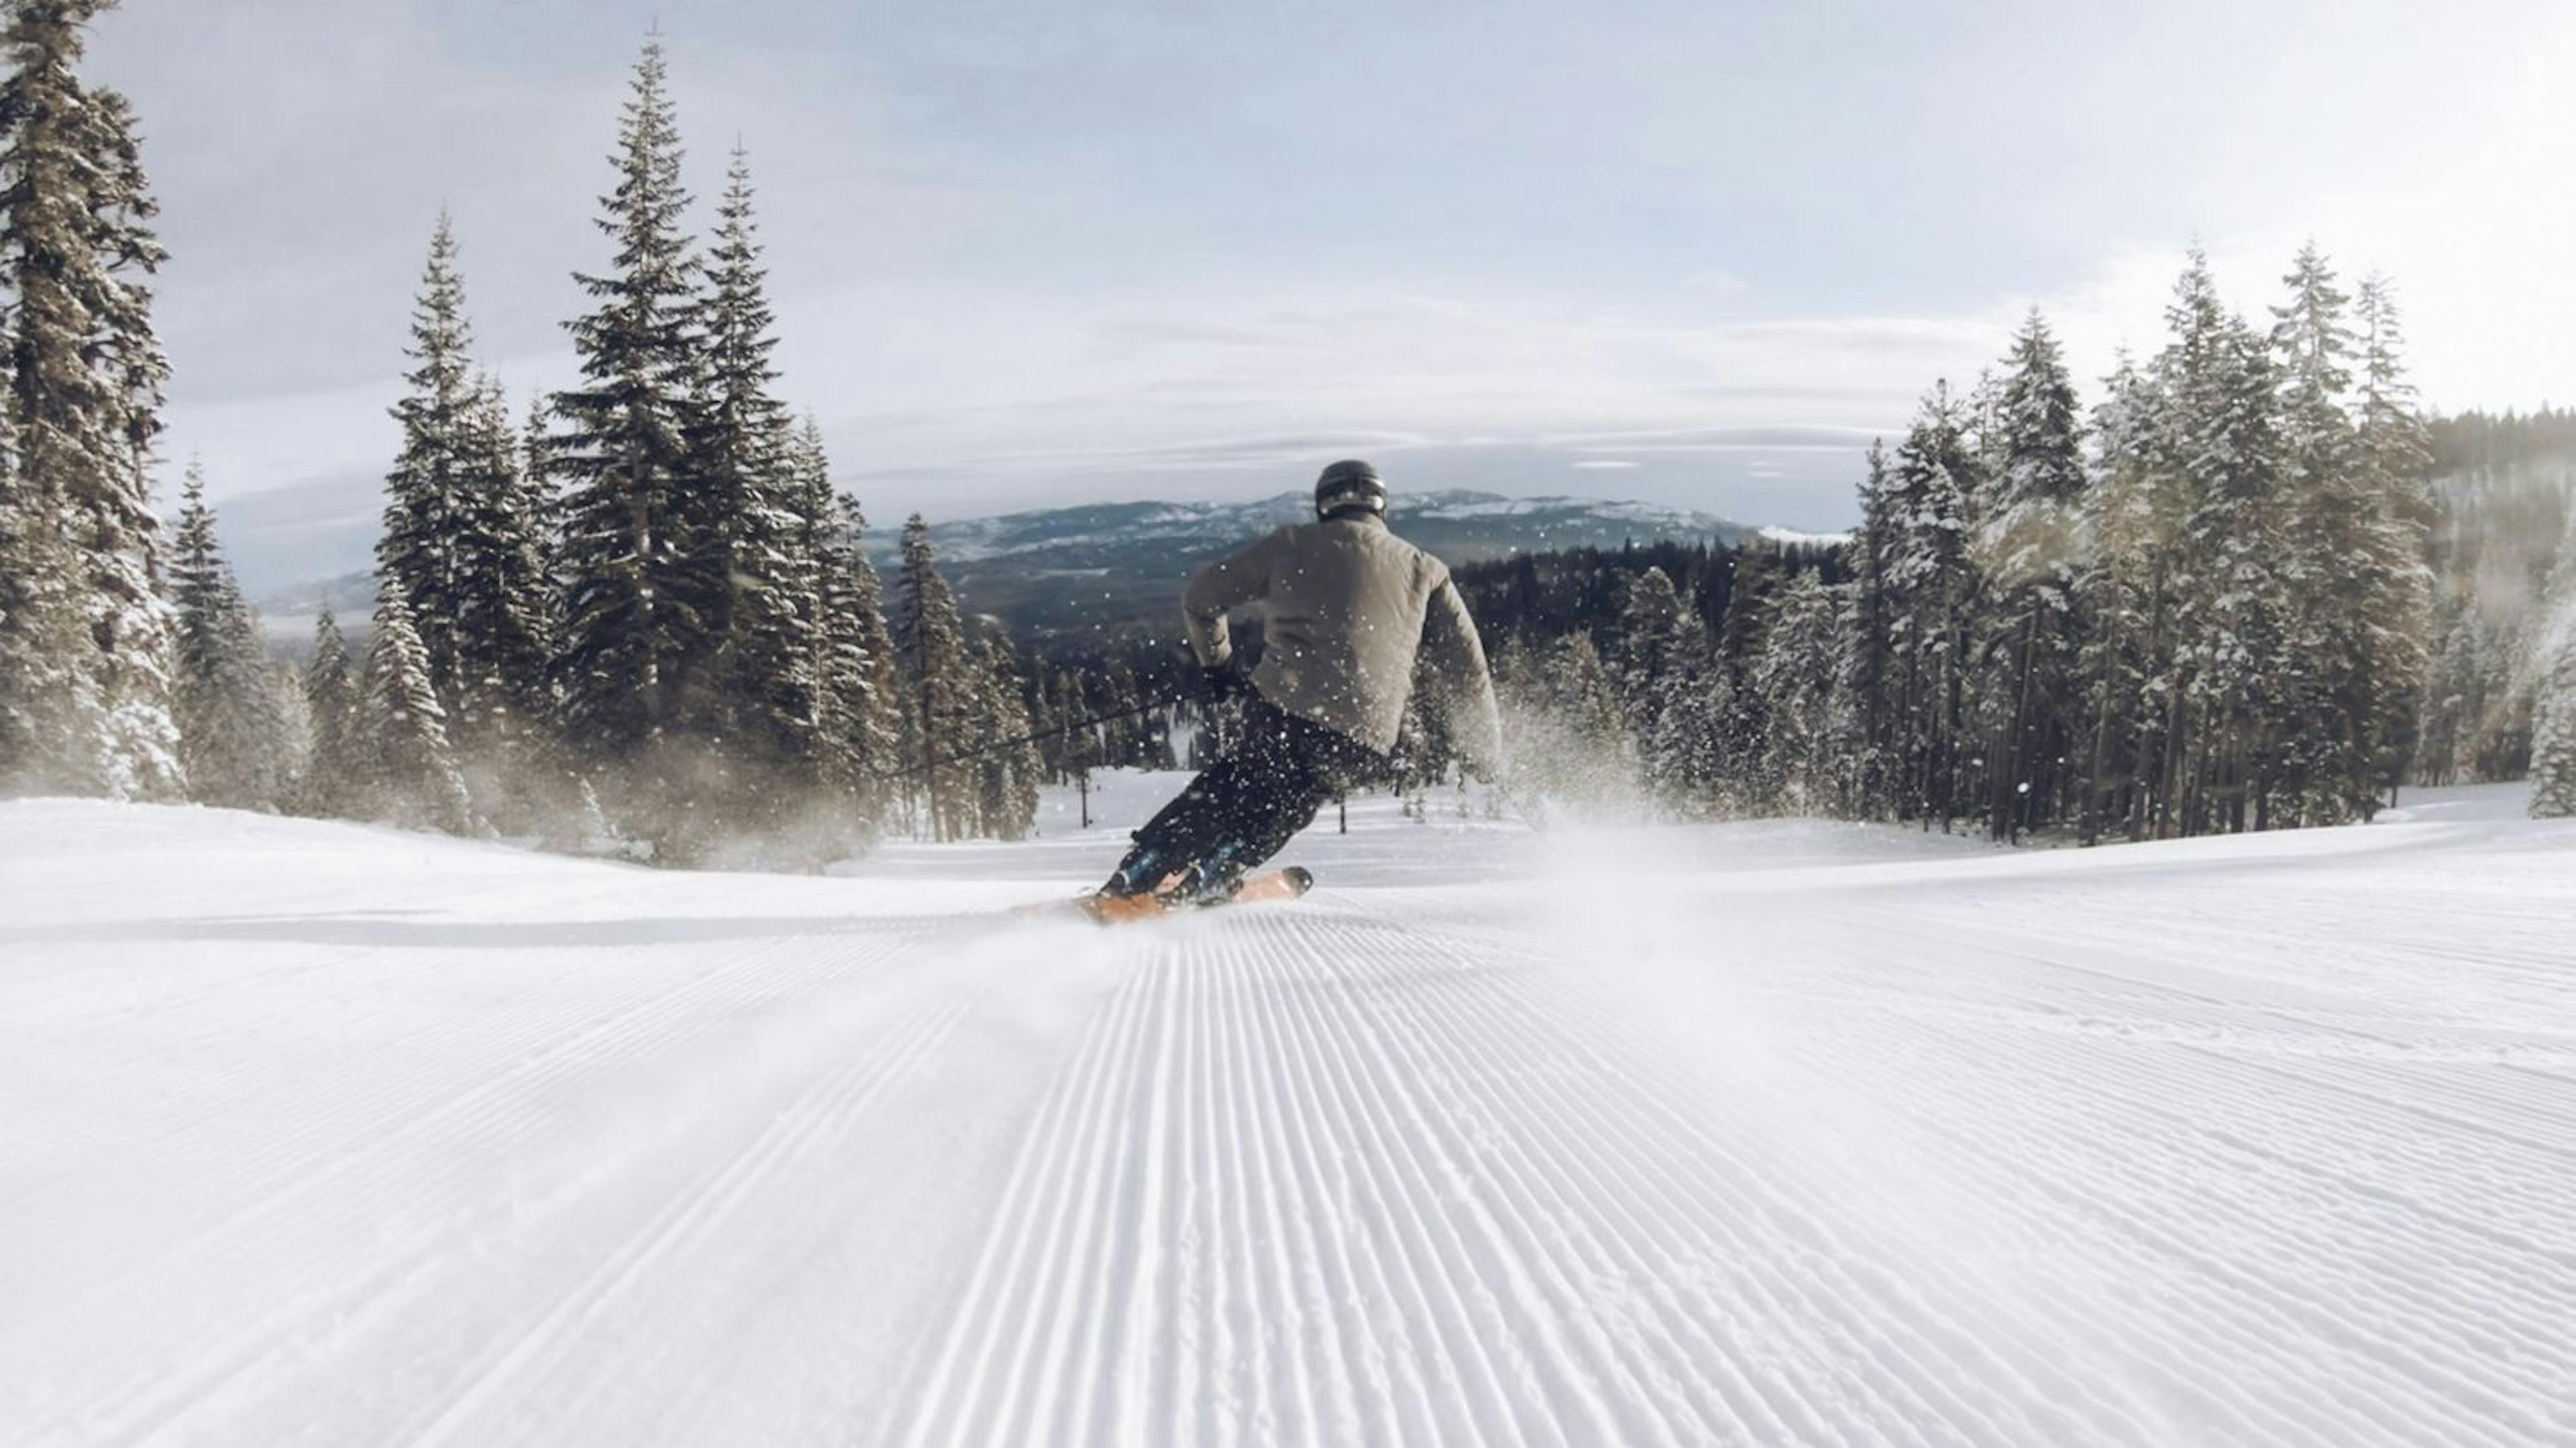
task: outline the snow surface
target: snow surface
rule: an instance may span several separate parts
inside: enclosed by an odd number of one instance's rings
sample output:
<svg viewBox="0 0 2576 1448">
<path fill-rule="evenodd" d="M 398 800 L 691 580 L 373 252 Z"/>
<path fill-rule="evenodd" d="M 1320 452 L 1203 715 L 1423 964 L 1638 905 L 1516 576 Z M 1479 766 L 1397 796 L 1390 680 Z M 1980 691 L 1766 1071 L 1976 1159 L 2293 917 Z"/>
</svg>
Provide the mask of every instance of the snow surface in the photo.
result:
<svg viewBox="0 0 2576 1448">
<path fill-rule="evenodd" d="M 1086 833 L 1051 799 L 1047 836 L 1024 846 L 893 847 L 841 879 L 661 874 L 424 836 L 201 810 L 44 801 L 0 805 L 0 1443 L 245 1443 L 2569 1443 L 2576 1432 L 2576 827 L 2518 821 L 2513 790 L 2439 792 L 2368 828 L 2077 851 L 2006 852 L 1936 835 L 1806 822 L 1541 835 L 1439 806 L 1426 826 L 1367 801 L 1291 846 L 1325 881 L 1308 901 L 1113 932 L 1003 912 L 1095 879 L 1173 779 L 1120 777 Z"/>
</svg>

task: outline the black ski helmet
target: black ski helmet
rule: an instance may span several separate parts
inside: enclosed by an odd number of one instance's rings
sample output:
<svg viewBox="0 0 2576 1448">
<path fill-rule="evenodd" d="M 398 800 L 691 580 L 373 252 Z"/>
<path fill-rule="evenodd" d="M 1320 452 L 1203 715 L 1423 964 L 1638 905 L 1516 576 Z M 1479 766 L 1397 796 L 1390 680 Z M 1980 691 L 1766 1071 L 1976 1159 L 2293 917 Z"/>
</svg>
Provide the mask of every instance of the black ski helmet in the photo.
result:
<svg viewBox="0 0 2576 1448">
<path fill-rule="evenodd" d="M 1334 462 L 1324 469 L 1315 486 L 1315 507 L 1318 518 L 1329 518 L 1343 511 L 1365 510 L 1383 517 L 1387 510 L 1388 493 L 1384 482 L 1371 464 L 1361 460 L 1352 459 Z"/>
</svg>

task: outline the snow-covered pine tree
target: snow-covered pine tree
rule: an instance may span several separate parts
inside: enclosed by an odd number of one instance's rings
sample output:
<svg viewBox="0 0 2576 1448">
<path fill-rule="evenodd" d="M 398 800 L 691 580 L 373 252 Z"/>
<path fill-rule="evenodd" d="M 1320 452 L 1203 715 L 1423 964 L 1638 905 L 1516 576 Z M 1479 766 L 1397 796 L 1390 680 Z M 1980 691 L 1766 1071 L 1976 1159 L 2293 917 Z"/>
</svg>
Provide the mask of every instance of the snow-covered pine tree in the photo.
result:
<svg viewBox="0 0 2576 1448">
<path fill-rule="evenodd" d="M 1149 694 L 1148 684 L 1126 656 L 1113 657 L 1103 676 L 1103 687 L 1093 701 L 1103 711 L 1120 716 L 1104 727 L 1106 762 L 1109 766 L 1149 769 L 1175 768 L 1166 717 L 1145 707 Z"/>
<path fill-rule="evenodd" d="M 2370 703 L 2362 734 L 2373 786 L 2393 789 L 2415 746 L 2414 733 L 2433 659 L 2433 576 L 2427 560 L 2435 510 L 2426 484 L 2433 471 L 2432 451 L 2404 365 L 2401 317 L 2388 279 L 2374 274 L 2361 282 L 2354 302 L 2361 350 L 2354 421 L 2357 454 L 2372 524 L 2366 557 L 2356 569 L 2370 584 L 2364 602 L 2371 656 Z"/>
<path fill-rule="evenodd" d="M 845 495 L 840 501 L 843 534 L 848 546 L 846 603 L 841 610 L 856 621 L 856 639 L 867 661 L 867 692 L 851 747 L 877 782 L 875 802 L 881 805 L 885 791 L 884 772 L 900 765 L 904 693 L 899 668 L 900 653 L 885 608 L 881 581 L 863 546 L 866 524 L 857 499 Z"/>
<path fill-rule="evenodd" d="M 1994 686 L 1988 712 L 1993 728 L 1985 747 L 1989 833 L 2006 841 L 2055 813 L 2070 782 L 2064 765 L 2076 727 L 2072 675 L 2080 634 L 2075 609 L 2079 521 L 2086 481 L 2077 401 L 2055 337 L 2035 307 L 2014 338 L 2007 371 L 1995 389 L 1991 443 L 1993 475 L 1978 527 L 1974 558 L 1987 587 L 1978 623 Z"/>
<path fill-rule="evenodd" d="M 2571 508 L 2547 595 L 2547 607 L 2539 633 L 2531 776 L 2534 789 L 2528 812 L 2535 818 L 2576 818 L 2576 508 Z"/>
<path fill-rule="evenodd" d="M 383 523 L 377 548 L 378 574 L 399 581 L 418 631 L 450 739 L 486 809 L 503 813 L 530 809 L 534 756 L 551 712 L 551 585 L 546 576 L 542 506 L 496 379 L 473 372 L 471 333 L 452 222 L 443 209 L 435 223 L 411 320 L 407 392 L 392 409 L 403 441 L 387 478 Z"/>
<path fill-rule="evenodd" d="M 0 15 L 0 49 L 9 71 L 0 81 L 0 286 L 8 291 L 9 429 L 16 456 L 0 487 L 0 789 L 44 788 L 123 797 L 174 797 L 185 788 L 172 703 L 171 622 L 158 577 L 157 530 L 147 469 L 168 369 L 151 324 L 147 278 L 164 259 L 130 105 L 119 92 L 86 86 L 77 75 L 85 26 L 114 0 L 53 0 L 11 4 Z"/>
<path fill-rule="evenodd" d="M 76 789 L 96 777 L 85 761 L 103 733 L 95 683 L 85 667 L 90 646 L 82 631 L 80 559 L 62 530 L 61 497 L 21 468 L 10 419 L 17 408 L 0 408 L 0 795 Z"/>
<path fill-rule="evenodd" d="M 970 714 L 974 690 L 961 615 L 955 594 L 936 568 L 936 554 L 925 519 L 916 513 L 907 519 L 901 538 L 902 603 L 897 624 L 898 640 L 909 675 L 907 687 L 914 767 L 927 797 L 928 831 L 933 839 L 944 841 L 963 837 L 972 811 L 967 770 L 956 758 L 971 740 Z"/>
<path fill-rule="evenodd" d="M 2415 784 L 2431 787 L 2445 787 L 2458 779 L 2470 717 L 2468 704 L 2474 667 L 2476 611 L 2467 597 L 2447 598 L 2437 610 L 2436 646 L 2426 678 L 2420 712 L 2416 721 L 2409 773 Z"/>
<path fill-rule="evenodd" d="M 1832 631 L 1828 659 L 1831 681 L 1826 718 L 1829 811 L 1843 818 L 1868 818 L 1867 789 L 1871 779 L 1872 744 L 1868 733 L 1863 691 L 1867 646 L 1862 631 L 1861 591 L 1857 582 L 1849 581 L 1828 588 L 1833 604 Z"/>
<path fill-rule="evenodd" d="M 1962 811 L 1957 789 L 1964 763 L 1962 737 L 1966 711 L 1966 647 L 1975 588 L 1968 548 L 1978 470 L 1960 403 L 1941 381 L 1924 399 L 1887 477 L 1892 535 L 1883 581 L 1890 600 L 1890 651 L 1895 670 L 1891 702 L 1896 732 L 1894 758 L 1900 783 L 1899 817 L 1947 823 Z"/>
<path fill-rule="evenodd" d="M 361 752 L 364 737 L 360 695 L 343 636 L 327 603 L 316 613 L 313 655 L 303 674 L 302 690 L 307 709 L 311 742 L 300 794 L 300 810 L 319 817 L 343 817 L 359 806 L 367 772 Z"/>
<path fill-rule="evenodd" d="M 1973 483 L 1966 491 L 1964 514 L 1968 568 L 1958 582 L 1956 639 L 1958 694 L 1947 796 L 1956 812 L 1989 827 L 1996 797 L 1994 743 L 2013 730 L 2014 672 L 2008 634 L 1997 622 L 2001 609 L 1987 565 L 1988 519 L 1994 507 L 1994 486 L 2005 457 L 2001 380 L 1992 366 L 1981 368 L 1961 415 Z"/>
<path fill-rule="evenodd" d="M 1788 581 L 1780 547 L 1757 536 L 1740 543 L 1729 560 L 1732 575 L 1716 644 L 1719 657 L 1735 669 L 1747 669 L 1760 652 L 1762 630 L 1768 626 L 1775 592 Z"/>
<path fill-rule="evenodd" d="M 1565 636 L 1547 650 L 1538 672 L 1540 697 L 1557 730 L 1564 752 L 1552 758 L 1542 779 L 1542 792 L 1598 806 L 1634 799 L 1650 741 L 1639 741 L 1629 728 L 1619 682 L 1589 633 L 1578 631 Z M 1528 757 L 1515 747 L 1514 759 Z"/>
<path fill-rule="evenodd" d="M 1650 794 L 1671 808 L 1687 812 L 1712 797 L 1740 742 L 1726 736 L 1732 694 L 1716 666 L 1706 626 L 1681 598 L 1668 573 L 1652 566 L 1627 580 L 1614 625 L 1612 658 L 1620 694 L 1629 705 L 1629 733 L 1638 743 L 1640 775 Z"/>
<path fill-rule="evenodd" d="M 817 437 L 801 449 L 815 459 L 814 486 L 821 490 L 829 528 L 819 561 L 821 654 L 818 663 L 818 700 L 828 776 L 854 794 L 871 826 L 881 824 L 897 782 L 889 776 L 902 762 L 904 688 L 897 671 L 897 649 L 882 605 L 880 581 L 864 550 L 865 517 L 855 497 L 831 496 Z"/>
<path fill-rule="evenodd" d="M 2523 779 L 2529 770 L 2536 636 L 2547 580 L 2569 508 L 2564 459 L 2576 444 L 2576 414 L 2545 412 L 2528 417 L 2463 417 L 2442 426 L 2443 479 L 2437 495 L 2437 527 L 2425 552 L 2438 571 L 2433 677 L 2420 712 L 2420 739 L 2413 745 L 2418 783 Z M 2405 414 L 2392 408 L 2388 420 L 2402 427 Z"/>
<path fill-rule="evenodd" d="M 257 621 L 241 593 L 216 538 L 201 469 L 192 464 L 187 471 L 179 524 L 171 550 L 169 583 L 174 616 L 175 705 L 182 759 L 194 799 L 232 808 L 273 809 L 283 803 L 295 763 L 288 722 L 282 710 Z"/>
<path fill-rule="evenodd" d="M 2540 680 L 2541 696 L 2536 711 L 2531 775 L 2534 789 L 2528 812 L 2535 818 L 2576 818 L 2576 629 L 2562 622 L 2555 634 L 2555 648 L 2543 661 L 2546 671 Z"/>
<path fill-rule="evenodd" d="M 1099 712 L 1087 698 L 1082 671 L 1067 667 L 1046 667 L 1042 660 L 1047 712 L 1042 726 L 1058 730 L 1043 742 L 1054 783 L 1073 783 L 1101 764 L 1101 729 L 1095 725 L 1075 727 Z"/>
<path fill-rule="evenodd" d="M 435 222 L 410 323 L 411 339 L 404 352 L 414 364 L 404 377 L 407 390 L 391 410 L 402 436 L 399 451 L 386 477 L 383 516 L 376 549 L 376 572 L 399 583 L 420 630 L 431 682 L 444 706 L 457 703 L 463 672 L 459 659 L 462 566 L 459 534 L 476 464 L 470 431 L 477 392 L 471 369 L 471 337 L 453 227 L 443 207 Z"/>
<path fill-rule="evenodd" d="M 2278 510 L 2282 460 L 2278 428 L 2276 371 L 2267 342 L 2220 302 L 2204 253 L 2195 247 L 2166 312 L 2173 337 L 2156 361 L 2157 380 L 2167 397 L 2164 461 L 2182 480 L 2188 501 L 2182 522 L 2175 622 L 2183 712 L 2169 752 L 2168 833 L 2262 827 L 2267 786 L 2279 767 L 2278 745 L 2289 727 L 2278 692 L 2288 673 L 2285 643 L 2290 607 L 2283 581 Z"/>
<path fill-rule="evenodd" d="M 1714 663 L 1691 706 L 1708 721 L 1709 741 L 1702 748 L 1704 773 L 1728 797 L 1719 802 L 1728 813 L 1764 812 L 1775 808 L 1783 784 L 1768 772 L 1771 760 L 1762 746 L 1770 727 L 1768 698 L 1751 683 L 1779 595 L 1789 586 L 1793 569 L 1782 546 L 1758 537 L 1742 540 L 1720 560 L 1727 581 L 1714 635 Z"/>
<path fill-rule="evenodd" d="M 2354 338 L 2346 320 L 2349 301 L 2322 252 L 2311 242 L 2303 246 L 2283 280 L 2290 298 L 2273 309 L 2272 341 L 2281 371 L 2282 555 L 2278 563 L 2289 607 L 2284 648 L 2282 805 L 2301 823 L 2336 823 L 2368 810 L 2374 800 L 2369 722 L 2373 711 L 2377 649 L 2368 604 L 2383 582 L 2372 576 L 2381 503 L 2362 465 L 2346 403 Z"/>
<path fill-rule="evenodd" d="M 472 827 L 472 814 L 466 787 L 448 739 L 445 713 L 430 679 L 428 658 L 399 579 L 382 576 L 365 672 L 361 719 L 365 798 L 372 813 L 406 824 L 463 833 Z"/>
<path fill-rule="evenodd" d="M 2528 615 L 2494 616 L 2473 595 L 2453 601 L 2444 643 L 2431 672 L 2416 766 L 2417 782 L 2435 786 L 2463 782 L 2491 782 L 2524 777 L 2528 773 L 2535 696 L 2533 664 L 2538 655 L 2536 600 Z"/>
<path fill-rule="evenodd" d="M 1835 787 L 1838 760 L 1858 742 L 1842 735 L 1838 715 L 1837 598 L 1816 570 L 1796 571 L 1772 596 L 1760 647 L 1745 674 L 1745 688 L 1763 698 L 1763 733 L 1750 751 L 1754 767 L 1747 772 L 1765 793 L 1750 801 L 1755 807 L 1788 814 L 1829 815 L 1845 807 Z"/>
<path fill-rule="evenodd" d="M 521 426 L 519 453 L 527 502 L 532 511 L 547 595 L 552 612 L 549 617 L 550 629 L 559 635 L 566 580 L 561 571 L 565 517 L 564 502 L 553 471 L 552 396 L 540 391 L 532 396 Z"/>
<path fill-rule="evenodd" d="M 701 385 L 698 271 L 682 221 L 689 198 L 681 185 L 681 149 L 659 41 L 645 41 L 620 126 L 616 188 L 604 199 L 598 224 L 615 245 L 607 274 L 575 276 L 598 307 L 568 324 L 582 370 L 582 385 L 554 395 L 545 473 L 561 492 L 556 565 L 565 590 L 556 669 L 566 741 L 587 758 L 610 767 L 633 763 L 651 744 L 699 730 L 709 690 L 698 676 L 712 654 L 724 583 L 701 536 L 704 500 L 695 495 L 687 436 L 692 402 Z"/>
<path fill-rule="evenodd" d="M 1859 812 L 1871 817 L 1896 817 L 1899 812 L 1897 785 L 1887 761 L 1896 755 L 1899 711 L 1888 695 L 1896 674 L 1892 645 L 1897 598 L 1888 583 L 1888 570 L 1897 558 L 1896 500 L 1883 445 L 1873 438 L 1859 495 L 1862 523 L 1843 550 L 1854 585 L 1858 635 L 1853 663 L 1862 730 L 1861 757 L 1855 763 L 1860 794 Z"/>
<path fill-rule="evenodd" d="M 447 632 L 454 646 L 454 693 L 447 703 L 455 746 L 488 777 L 495 804 L 518 796 L 545 737 L 553 702 L 550 677 L 554 600 L 545 562 L 544 501 L 525 464 L 499 381 L 485 375 L 476 379 L 461 424 L 456 487 L 446 509 L 450 524 L 446 548 L 453 613 Z"/>
<path fill-rule="evenodd" d="M 193 766 L 220 745 L 213 723 L 218 709 L 217 680 L 222 671 L 222 655 L 230 640 L 228 612 L 237 601 L 212 529 L 212 516 L 203 496 L 204 482 L 200 466 L 192 462 L 183 477 L 181 511 L 169 554 L 167 581 L 173 608 L 174 717 L 179 725 L 183 763 Z M 208 782 L 191 777 L 191 785 L 201 799 L 207 796 Z"/>
<path fill-rule="evenodd" d="M 799 549 L 810 559 L 814 582 L 806 625 L 814 641 L 812 663 L 816 770 L 822 785 L 856 802 L 870 794 L 871 774 L 892 764 L 882 753 L 871 757 L 865 737 L 873 684 L 872 665 L 854 609 L 853 559 L 863 562 L 864 515 L 852 500 L 846 510 L 831 488 L 819 445 L 801 431 L 791 444 Z"/>
<path fill-rule="evenodd" d="M 1581 810 L 1598 809 L 1633 795 L 1636 763 L 1617 686 L 1590 635 L 1577 629 L 1539 650 L 1526 647 L 1518 639 L 1506 639 L 1496 658 L 1496 680 L 1506 752 L 1517 792 Z"/>
<path fill-rule="evenodd" d="M 1034 728 L 1026 704 L 1022 678 L 1011 647 L 997 628 L 989 631 L 975 647 L 974 670 L 978 684 L 973 717 L 977 733 L 974 771 L 980 834 L 1004 840 L 1025 839 L 1035 825 L 1041 764 L 1034 741 L 1027 738 Z"/>
<path fill-rule="evenodd" d="M 2093 414 L 2091 432 L 2097 451 L 2093 480 L 2084 494 L 2080 523 L 2084 563 L 2075 583 L 2085 628 L 2075 664 L 2084 722 L 2084 792 L 2079 837 L 2091 845 L 2109 828 L 2143 829 L 2152 779 L 2143 762 L 2157 755 L 2165 709 L 2162 688 L 2164 571 L 2170 557 L 2159 518 L 2158 502 L 2172 490 L 2158 486 L 2159 398 L 2152 385 L 2123 352 L 2107 384 L 2107 395 Z"/>
<path fill-rule="evenodd" d="M 711 553 L 704 566 L 723 580 L 714 626 L 721 636 L 718 670 L 723 734 L 746 798 L 741 806 L 762 815 L 788 808 L 815 783 L 824 746 L 819 732 L 817 683 L 819 559 L 809 535 L 810 482 L 802 498 L 787 409 L 773 396 L 775 338 L 754 214 L 747 158 L 738 146 L 732 158 L 707 267 L 704 389 L 690 436 L 696 484 L 710 506 L 700 545 Z"/>
</svg>

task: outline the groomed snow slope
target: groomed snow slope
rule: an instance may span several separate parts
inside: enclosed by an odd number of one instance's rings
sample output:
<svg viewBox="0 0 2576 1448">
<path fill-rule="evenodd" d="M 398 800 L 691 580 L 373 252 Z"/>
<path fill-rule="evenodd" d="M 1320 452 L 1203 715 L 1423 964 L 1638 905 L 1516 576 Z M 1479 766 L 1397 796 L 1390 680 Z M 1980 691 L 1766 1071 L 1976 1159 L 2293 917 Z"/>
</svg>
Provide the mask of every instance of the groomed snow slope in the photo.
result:
<svg viewBox="0 0 2576 1448">
<path fill-rule="evenodd" d="M 1894 831 L 1792 824 L 1543 837 L 1476 823 L 1406 824 L 1374 805 L 1292 847 L 1327 883 L 1306 902 L 1111 933 L 996 913 L 1102 874 L 1118 839 L 1060 828 L 1030 846 L 894 849 L 849 880 L 657 874 L 418 836 L 205 811 L 38 801 L 0 806 L 0 1443 L 306 1443 L 2569 1443 L 2576 1431 L 2576 829 L 2512 821 L 2510 792 L 2462 792 L 2372 828 L 2075 852 L 2010 852 Z M 1127 820 L 1167 782 L 1128 780 L 1105 803 Z"/>
</svg>

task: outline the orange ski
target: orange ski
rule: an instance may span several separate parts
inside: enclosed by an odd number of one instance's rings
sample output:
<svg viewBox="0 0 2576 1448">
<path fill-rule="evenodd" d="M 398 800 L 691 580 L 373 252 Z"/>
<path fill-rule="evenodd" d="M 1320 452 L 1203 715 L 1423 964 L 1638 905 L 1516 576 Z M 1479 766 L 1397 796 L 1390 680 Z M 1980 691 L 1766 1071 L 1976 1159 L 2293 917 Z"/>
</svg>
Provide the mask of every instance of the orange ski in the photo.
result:
<svg viewBox="0 0 2576 1448">
<path fill-rule="evenodd" d="M 1121 925 L 1195 911 L 1237 905 L 1285 902 L 1299 898 L 1313 887 L 1313 874 L 1299 865 L 1246 878 L 1230 896 L 1198 903 L 1183 902 L 1173 894 L 1161 892 L 1131 895 L 1089 894 L 1064 903 L 1099 925 Z M 1055 901 L 1020 908 L 1024 913 L 1047 912 L 1061 907 Z"/>
</svg>

